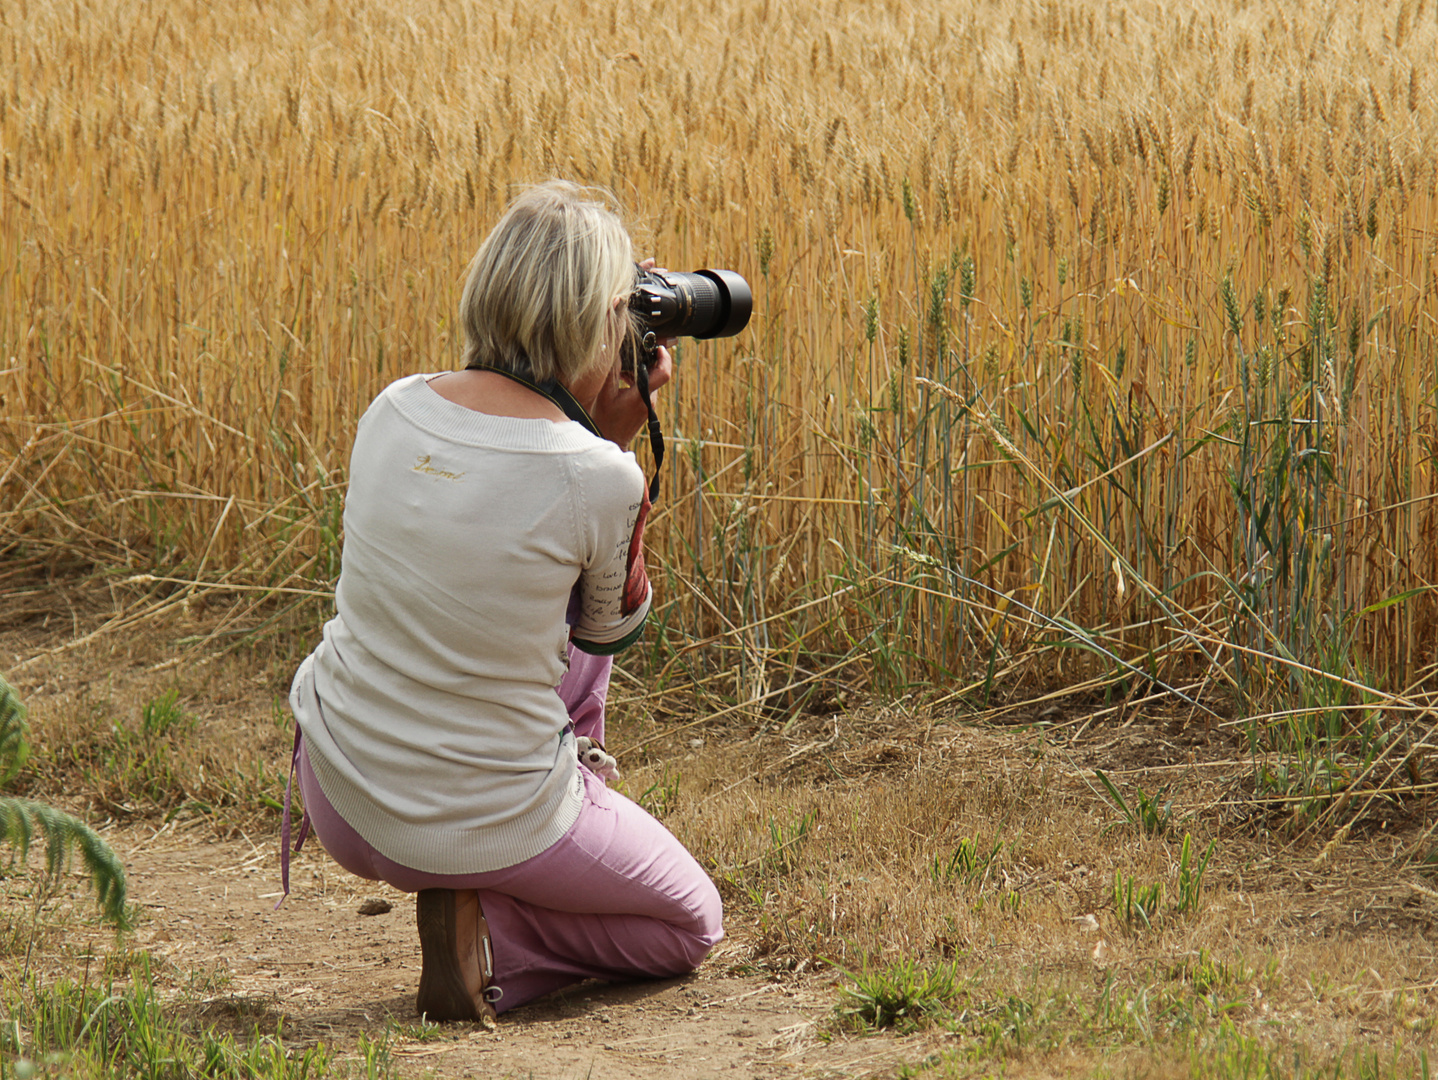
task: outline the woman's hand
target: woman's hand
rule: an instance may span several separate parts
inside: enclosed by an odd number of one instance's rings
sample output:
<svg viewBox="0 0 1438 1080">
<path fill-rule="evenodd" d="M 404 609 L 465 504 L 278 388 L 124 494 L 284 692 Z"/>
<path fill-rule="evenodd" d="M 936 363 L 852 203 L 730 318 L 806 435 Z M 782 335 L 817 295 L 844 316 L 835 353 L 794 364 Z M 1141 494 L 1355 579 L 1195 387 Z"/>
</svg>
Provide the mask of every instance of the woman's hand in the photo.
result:
<svg viewBox="0 0 1438 1080">
<path fill-rule="evenodd" d="M 626 449 L 633 438 L 643 430 L 648 418 L 648 412 L 630 373 L 621 372 L 617 361 L 610 378 L 605 380 L 590 410 L 592 416 L 601 434 Z M 673 377 L 673 362 L 667 346 L 675 339 L 667 339 L 658 347 L 655 362 L 648 368 L 648 378 L 651 397 Z"/>
<path fill-rule="evenodd" d="M 589 410 L 601 434 L 625 449 L 647 424 L 648 412 L 635 386 L 633 373 L 623 372 L 617 356 L 613 370 L 602 386 Z M 648 369 L 648 384 L 651 396 L 673 377 L 673 364 L 669 349 L 678 339 L 668 338 L 660 341 L 655 361 Z M 638 263 L 640 269 L 646 271 L 655 268 L 655 260 L 651 256 Z"/>
</svg>

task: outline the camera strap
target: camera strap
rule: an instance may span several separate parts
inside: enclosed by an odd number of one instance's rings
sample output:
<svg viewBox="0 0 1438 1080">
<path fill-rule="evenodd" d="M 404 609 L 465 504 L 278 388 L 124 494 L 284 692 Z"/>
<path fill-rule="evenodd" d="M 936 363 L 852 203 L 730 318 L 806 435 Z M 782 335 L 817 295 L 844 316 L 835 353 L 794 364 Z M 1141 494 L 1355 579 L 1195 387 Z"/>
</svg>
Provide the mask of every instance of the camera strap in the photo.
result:
<svg viewBox="0 0 1438 1080">
<path fill-rule="evenodd" d="M 484 364 L 472 364 L 468 369 L 486 371 L 501 375 L 547 398 L 554 404 L 570 419 L 578 423 L 595 436 L 602 437 L 595 422 L 584 407 L 568 390 L 555 379 L 537 382 L 521 374 L 500 367 Z"/>
<path fill-rule="evenodd" d="M 651 400 L 647 364 L 642 363 L 634 365 L 635 385 L 648 412 L 647 426 L 655 468 L 649 487 L 649 500 L 651 504 L 657 502 L 659 490 L 659 476 L 665 454 L 665 445 L 660 421 Z"/>
<path fill-rule="evenodd" d="M 469 368 L 499 374 L 549 399 L 570 419 L 578 423 L 588 431 L 600 438 L 604 437 L 588 412 L 567 388 L 554 379 L 536 382 L 518 373 L 487 364 L 472 364 Z M 651 400 L 647 368 L 642 364 L 635 365 L 635 384 L 648 413 L 647 427 L 656 471 L 649 484 L 649 498 L 651 503 L 657 501 L 659 490 L 659 473 L 663 460 L 665 448 L 660 421 Z"/>
</svg>

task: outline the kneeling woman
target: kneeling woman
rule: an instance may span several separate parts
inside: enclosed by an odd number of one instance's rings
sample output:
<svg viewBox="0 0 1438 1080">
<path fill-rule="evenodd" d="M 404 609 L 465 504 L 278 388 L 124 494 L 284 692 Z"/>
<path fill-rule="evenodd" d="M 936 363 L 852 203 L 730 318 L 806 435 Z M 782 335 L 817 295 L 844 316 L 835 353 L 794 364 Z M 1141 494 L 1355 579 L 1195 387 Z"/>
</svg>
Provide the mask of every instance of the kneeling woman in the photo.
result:
<svg viewBox="0 0 1438 1080">
<path fill-rule="evenodd" d="M 585 190 L 557 182 L 530 189 L 512 204 L 472 261 L 461 304 L 466 370 L 402 378 L 382 391 L 360 421 L 352 456 L 336 614 L 295 677 L 290 699 L 302 736 L 297 765 L 301 792 L 318 837 L 335 860 L 354 874 L 417 893 L 422 966 L 417 1007 L 432 1020 L 485 1019 L 577 980 L 670 977 L 693 970 L 722 935 L 720 898 L 701 866 L 663 826 L 576 759 L 577 738 L 602 743 L 611 656 L 638 637 L 651 600 L 641 547 L 648 503 L 642 471 L 624 448 L 643 426 L 647 409 L 619 369 L 634 271 L 631 242 L 617 216 Z M 649 385 L 662 386 L 673 370 L 662 348 Z"/>
</svg>

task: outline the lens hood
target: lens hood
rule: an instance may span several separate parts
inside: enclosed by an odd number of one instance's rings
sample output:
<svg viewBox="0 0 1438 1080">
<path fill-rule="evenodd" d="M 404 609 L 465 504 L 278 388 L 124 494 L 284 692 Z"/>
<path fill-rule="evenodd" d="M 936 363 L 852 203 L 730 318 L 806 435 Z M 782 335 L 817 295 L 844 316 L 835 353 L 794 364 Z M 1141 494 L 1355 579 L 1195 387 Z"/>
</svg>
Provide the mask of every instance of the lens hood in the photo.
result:
<svg viewBox="0 0 1438 1080">
<path fill-rule="evenodd" d="M 699 340 L 736 335 L 746 328 L 752 313 L 752 292 L 746 280 L 737 272 L 724 269 L 705 269 L 696 272 L 694 276 L 706 279 L 714 284 L 718 292 L 718 314 L 706 332 L 694 334 Z"/>
</svg>

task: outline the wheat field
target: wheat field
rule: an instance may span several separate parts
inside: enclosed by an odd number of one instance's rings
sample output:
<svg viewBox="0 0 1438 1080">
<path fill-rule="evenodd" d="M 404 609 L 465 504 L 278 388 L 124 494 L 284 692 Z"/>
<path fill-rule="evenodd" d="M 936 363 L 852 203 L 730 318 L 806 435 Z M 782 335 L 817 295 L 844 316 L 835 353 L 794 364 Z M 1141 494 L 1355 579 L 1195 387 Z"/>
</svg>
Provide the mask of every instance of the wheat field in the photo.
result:
<svg viewBox="0 0 1438 1080">
<path fill-rule="evenodd" d="M 1142 670 L 1175 682 L 1198 670 L 1268 686 L 1278 668 L 1334 670 L 1349 681 L 1410 689 L 1434 672 L 1435 352 L 1438 334 L 1438 3 L 982 3 L 716 0 L 471 4 L 105 2 L 15 0 L 0 11 L 0 553 L 19 563 L 77 558 L 181 589 L 325 594 L 336 576 L 347 453 L 356 418 L 383 384 L 405 373 L 458 366 L 454 313 L 466 261 L 517 185 L 557 175 L 609 187 L 630 211 L 639 249 L 673 268 L 734 267 L 754 284 L 756 317 L 740 338 L 681 347 L 679 378 L 661 406 L 672 445 L 650 559 L 662 595 L 653 661 L 666 677 L 739 681 L 754 700 L 814 681 L 998 680 L 1030 671 L 1076 679 Z"/>
</svg>

